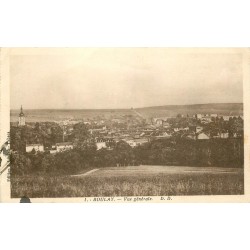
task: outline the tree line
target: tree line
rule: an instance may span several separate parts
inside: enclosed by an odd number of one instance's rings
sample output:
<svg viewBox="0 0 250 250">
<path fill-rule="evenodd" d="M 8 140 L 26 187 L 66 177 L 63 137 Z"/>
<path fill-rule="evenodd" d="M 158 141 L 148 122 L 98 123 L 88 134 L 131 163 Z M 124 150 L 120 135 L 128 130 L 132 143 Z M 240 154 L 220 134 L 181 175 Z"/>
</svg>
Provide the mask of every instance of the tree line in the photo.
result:
<svg viewBox="0 0 250 250">
<path fill-rule="evenodd" d="M 14 175 L 20 175 L 36 173 L 59 174 L 75 174 L 87 169 L 95 168 L 112 167 L 139 165 L 160 165 L 203 166 L 234 167 L 243 167 L 244 159 L 243 138 L 231 139 L 191 140 L 179 138 L 171 138 L 169 139 L 155 140 L 134 148 L 130 147 L 125 141 L 117 142 L 112 150 L 105 149 L 97 150 L 94 143 L 82 143 L 72 150 L 62 152 L 54 154 L 34 152 L 29 153 L 19 152 L 12 153 L 10 157 L 11 165 L 11 173 Z"/>
</svg>

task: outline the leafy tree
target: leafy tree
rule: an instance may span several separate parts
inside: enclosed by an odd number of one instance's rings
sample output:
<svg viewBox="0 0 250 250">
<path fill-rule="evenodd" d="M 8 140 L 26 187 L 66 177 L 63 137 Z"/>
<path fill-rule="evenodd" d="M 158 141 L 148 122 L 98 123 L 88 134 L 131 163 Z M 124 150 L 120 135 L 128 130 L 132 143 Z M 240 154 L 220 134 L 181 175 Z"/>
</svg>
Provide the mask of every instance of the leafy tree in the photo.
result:
<svg viewBox="0 0 250 250">
<path fill-rule="evenodd" d="M 42 159 L 41 166 L 41 171 L 45 173 L 51 172 L 55 172 L 57 169 L 56 161 L 55 156 L 56 155 L 47 154 L 49 155 L 47 155 Z"/>
<path fill-rule="evenodd" d="M 32 167 L 31 162 L 31 160 L 24 155 L 19 153 L 14 153 L 16 154 L 11 153 L 10 158 L 10 165 L 11 175 L 22 175 L 26 174 L 30 172 Z"/>
<path fill-rule="evenodd" d="M 83 123 L 78 123 L 74 125 L 73 130 L 72 136 L 73 140 L 77 140 L 79 142 L 83 142 L 87 139 L 89 138 L 89 133 L 87 128 L 85 124 Z"/>
</svg>

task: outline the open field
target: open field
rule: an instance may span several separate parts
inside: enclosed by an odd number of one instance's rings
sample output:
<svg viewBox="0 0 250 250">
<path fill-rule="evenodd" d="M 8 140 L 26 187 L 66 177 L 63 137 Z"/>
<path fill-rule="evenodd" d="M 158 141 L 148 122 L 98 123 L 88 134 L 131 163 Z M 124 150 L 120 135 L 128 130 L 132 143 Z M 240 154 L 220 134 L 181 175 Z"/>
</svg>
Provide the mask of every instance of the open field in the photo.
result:
<svg viewBox="0 0 250 250">
<path fill-rule="evenodd" d="M 18 198 L 25 196 L 32 198 L 47 197 L 76 197 L 111 196 L 163 196 L 186 195 L 237 195 L 244 193 L 244 178 L 242 169 L 210 168 L 180 167 L 148 166 L 138 166 L 138 167 L 104 168 L 93 171 L 89 174 L 84 174 L 77 176 L 32 176 L 12 177 L 11 181 L 12 193 L 12 197 Z"/>
<path fill-rule="evenodd" d="M 235 168 L 230 168 L 208 167 L 200 167 L 178 166 L 158 166 L 142 165 L 140 166 L 115 167 L 96 169 L 95 170 L 95 171 L 92 170 L 82 175 L 80 173 L 79 177 L 84 176 L 87 174 L 90 175 L 89 174 L 94 177 L 108 177 L 135 176 L 139 177 L 140 176 L 151 176 L 169 174 L 167 175 L 174 174 L 206 174 L 204 173 L 211 174 L 224 174 L 222 173 L 231 174 L 238 174 L 243 173 L 243 169 Z"/>
</svg>

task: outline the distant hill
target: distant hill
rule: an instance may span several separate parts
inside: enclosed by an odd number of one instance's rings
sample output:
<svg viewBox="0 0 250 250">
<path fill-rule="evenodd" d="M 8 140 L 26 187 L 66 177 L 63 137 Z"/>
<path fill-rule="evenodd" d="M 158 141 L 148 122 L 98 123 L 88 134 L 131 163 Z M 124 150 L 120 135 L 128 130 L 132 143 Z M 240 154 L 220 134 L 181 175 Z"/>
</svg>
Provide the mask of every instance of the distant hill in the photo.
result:
<svg viewBox="0 0 250 250">
<path fill-rule="evenodd" d="M 68 119 L 78 119 L 82 120 L 93 119 L 93 118 L 98 119 L 108 119 L 113 118 L 122 117 L 125 115 L 131 115 L 132 113 L 130 109 L 24 109 L 25 119 L 26 117 L 26 122 L 37 122 L 56 121 Z M 20 110 L 11 110 L 10 113 L 10 118 L 11 122 L 17 122 Z"/>
<path fill-rule="evenodd" d="M 54 109 L 30 109 L 24 110 L 25 116 L 27 122 L 39 122 L 60 120 L 69 119 L 83 119 L 85 120 L 94 118 L 101 119 L 109 119 L 122 117 L 125 115 L 137 115 L 141 116 L 145 118 L 158 117 L 174 117 L 178 114 L 191 115 L 198 113 L 205 114 L 234 115 L 236 116 L 243 115 L 243 103 L 226 103 L 222 104 L 206 104 L 184 105 L 173 105 L 159 106 L 149 107 L 130 109 L 76 109 L 72 110 Z M 11 110 L 10 114 L 11 122 L 17 122 L 20 110 Z"/>
<path fill-rule="evenodd" d="M 216 103 L 214 104 L 205 104 L 183 105 L 171 105 L 159 106 L 140 108 L 136 109 L 140 114 L 148 118 L 151 117 L 163 117 L 174 116 L 174 117 L 178 114 L 190 115 L 199 114 L 209 114 L 230 115 L 243 115 L 243 104 L 241 103 Z"/>
</svg>

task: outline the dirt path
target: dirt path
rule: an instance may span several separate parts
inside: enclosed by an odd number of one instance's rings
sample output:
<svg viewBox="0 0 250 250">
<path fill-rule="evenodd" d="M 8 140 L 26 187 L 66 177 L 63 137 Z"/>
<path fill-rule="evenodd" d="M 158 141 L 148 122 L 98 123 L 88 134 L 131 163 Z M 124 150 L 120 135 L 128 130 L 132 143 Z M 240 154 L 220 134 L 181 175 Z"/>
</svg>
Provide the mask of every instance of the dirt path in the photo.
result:
<svg viewBox="0 0 250 250">
<path fill-rule="evenodd" d="M 78 177 L 90 175 L 90 174 L 99 170 L 100 169 L 94 169 L 92 170 L 91 170 L 85 173 L 76 175 L 70 175 L 73 177 Z"/>
</svg>

